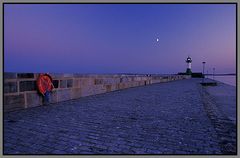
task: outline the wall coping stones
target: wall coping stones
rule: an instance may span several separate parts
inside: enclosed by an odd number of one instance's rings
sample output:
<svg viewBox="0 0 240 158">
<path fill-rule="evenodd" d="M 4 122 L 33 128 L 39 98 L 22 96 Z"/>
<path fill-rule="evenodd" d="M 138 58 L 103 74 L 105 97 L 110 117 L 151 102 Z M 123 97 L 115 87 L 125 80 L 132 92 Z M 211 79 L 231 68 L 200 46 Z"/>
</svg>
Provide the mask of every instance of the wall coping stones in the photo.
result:
<svg viewBox="0 0 240 158">
<path fill-rule="evenodd" d="M 4 73 L 4 79 L 17 79 L 17 73 L 13 73 L 8 72 Z"/>
<path fill-rule="evenodd" d="M 34 73 L 18 73 L 17 76 L 17 78 L 34 78 Z"/>
</svg>

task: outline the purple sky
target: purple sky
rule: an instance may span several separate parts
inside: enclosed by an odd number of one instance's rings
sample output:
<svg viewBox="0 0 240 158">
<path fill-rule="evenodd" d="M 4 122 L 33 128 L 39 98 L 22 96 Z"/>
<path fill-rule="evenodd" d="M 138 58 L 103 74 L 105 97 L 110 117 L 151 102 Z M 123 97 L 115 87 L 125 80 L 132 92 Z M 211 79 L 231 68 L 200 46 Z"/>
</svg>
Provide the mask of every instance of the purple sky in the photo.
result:
<svg viewBox="0 0 240 158">
<path fill-rule="evenodd" d="M 212 68 L 216 67 L 216 73 L 227 73 L 236 71 L 236 11 L 235 4 L 124 4 L 4 4 L 4 72 L 48 72 L 77 73 L 158 73 L 165 74 L 183 72 L 186 70 L 186 65 L 185 60 L 189 54 L 192 59 L 192 72 L 202 72 L 202 61 L 206 61 L 206 71 L 212 72 Z"/>
</svg>

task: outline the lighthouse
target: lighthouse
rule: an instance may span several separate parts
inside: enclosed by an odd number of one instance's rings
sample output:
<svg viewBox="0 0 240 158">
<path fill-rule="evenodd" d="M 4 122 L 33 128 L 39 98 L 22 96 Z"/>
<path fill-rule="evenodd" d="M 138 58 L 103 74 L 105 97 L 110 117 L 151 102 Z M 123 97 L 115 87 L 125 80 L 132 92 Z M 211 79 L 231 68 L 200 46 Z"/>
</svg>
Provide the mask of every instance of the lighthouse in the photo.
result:
<svg viewBox="0 0 240 158">
<path fill-rule="evenodd" d="M 188 55 L 188 58 L 186 60 L 187 65 L 186 74 L 191 75 L 192 71 L 191 70 L 191 64 L 192 60 Z"/>
</svg>

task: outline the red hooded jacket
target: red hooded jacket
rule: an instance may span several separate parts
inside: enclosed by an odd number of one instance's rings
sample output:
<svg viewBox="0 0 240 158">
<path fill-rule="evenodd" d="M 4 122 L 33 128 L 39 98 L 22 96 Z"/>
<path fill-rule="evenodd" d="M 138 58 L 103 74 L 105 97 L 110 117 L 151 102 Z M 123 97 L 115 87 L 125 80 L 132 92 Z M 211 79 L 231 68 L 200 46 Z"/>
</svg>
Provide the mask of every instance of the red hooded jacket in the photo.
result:
<svg viewBox="0 0 240 158">
<path fill-rule="evenodd" d="M 46 74 L 40 74 L 37 80 L 37 86 L 39 91 L 43 96 L 47 90 L 49 91 L 53 91 L 52 90 L 54 87 L 52 81 L 52 77 L 50 75 Z"/>
</svg>

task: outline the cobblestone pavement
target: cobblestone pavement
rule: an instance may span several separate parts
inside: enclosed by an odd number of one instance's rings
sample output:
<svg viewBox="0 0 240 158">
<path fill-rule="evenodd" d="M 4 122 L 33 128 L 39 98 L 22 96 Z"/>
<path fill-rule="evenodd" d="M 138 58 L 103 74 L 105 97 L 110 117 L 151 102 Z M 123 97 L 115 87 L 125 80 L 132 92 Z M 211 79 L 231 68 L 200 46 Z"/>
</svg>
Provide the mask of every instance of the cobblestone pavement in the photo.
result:
<svg viewBox="0 0 240 158">
<path fill-rule="evenodd" d="M 51 105 L 38 107 L 4 114 L 4 154 L 222 154 L 217 133 L 204 107 L 199 90 L 199 79 L 185 80 L 156 84 L 107 93 L 83 98 Z"/>
</svg>

